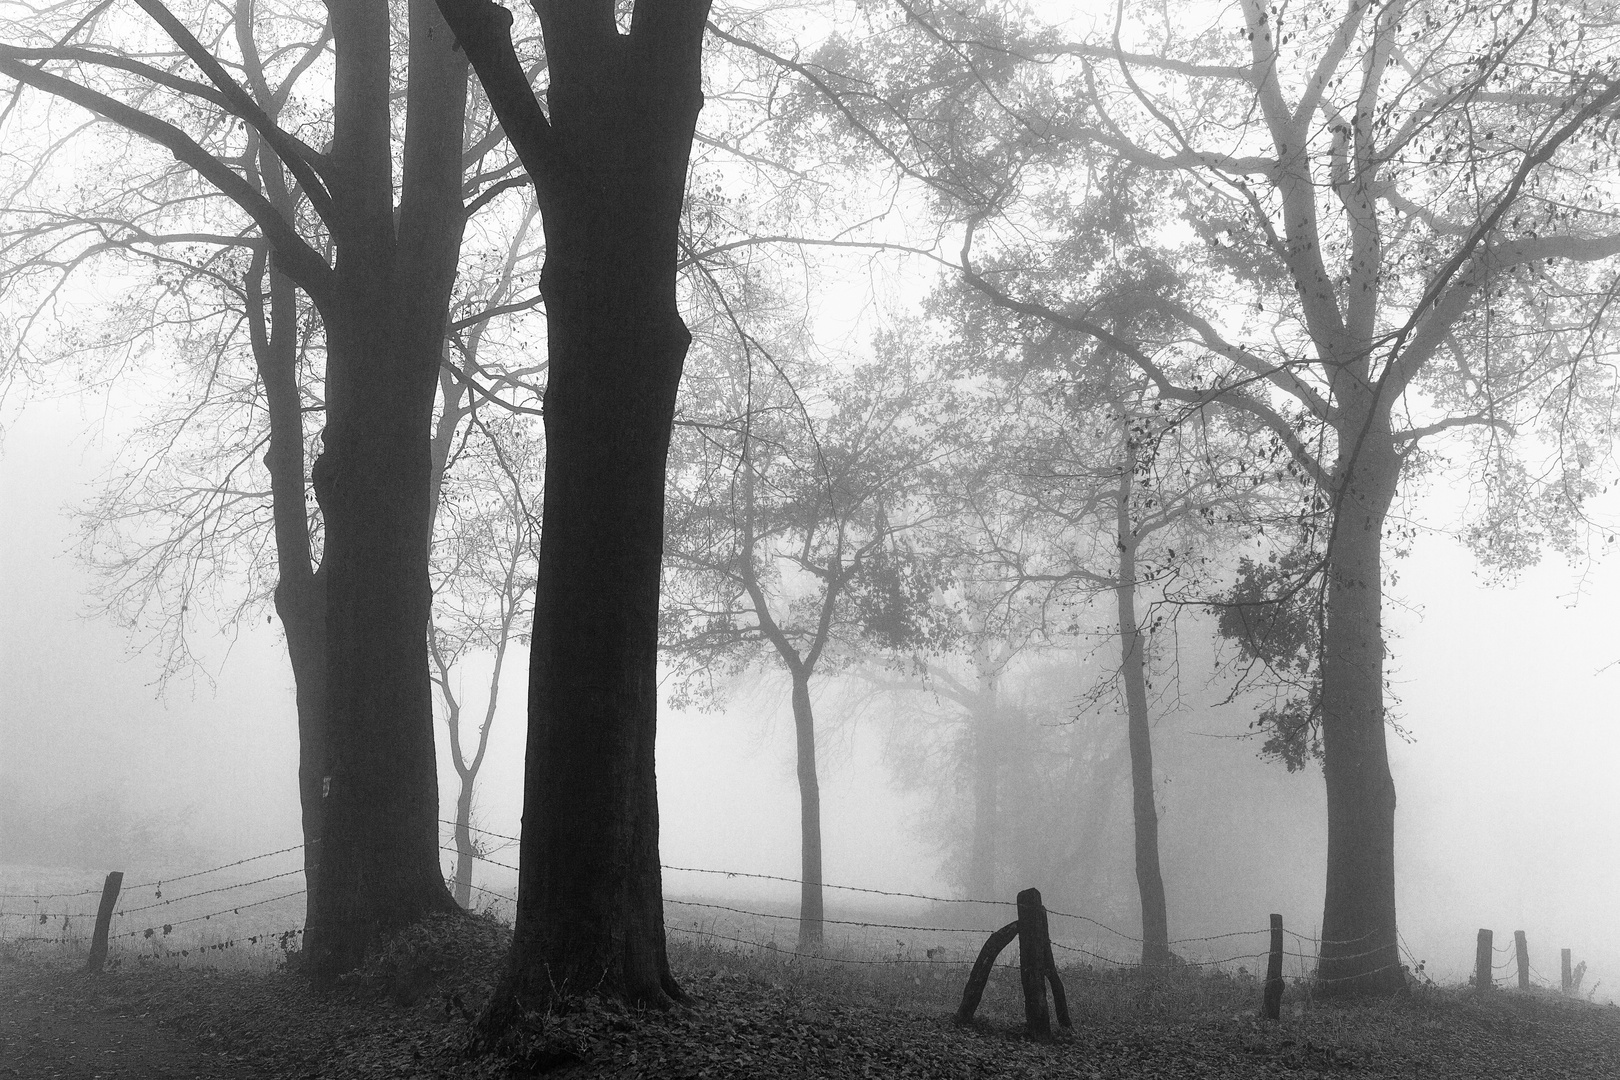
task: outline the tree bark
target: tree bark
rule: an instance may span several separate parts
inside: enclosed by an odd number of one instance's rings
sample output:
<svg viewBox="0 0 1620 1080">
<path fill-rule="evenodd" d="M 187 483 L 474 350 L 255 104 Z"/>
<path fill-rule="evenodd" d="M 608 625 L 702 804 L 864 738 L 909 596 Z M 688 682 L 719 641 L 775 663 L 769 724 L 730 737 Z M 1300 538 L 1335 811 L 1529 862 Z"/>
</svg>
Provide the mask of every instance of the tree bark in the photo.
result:
<svg viewBox="0 0 1620 1080">
<path fill-rule="evenodd" d="M 1383 676 L 1384 646 L 1381 624 L 1381 544 L 1383 524 L 1397 485 L 1401 463 L 1389 434 L 1387 418 L 1362 411 L 1341 424 L 1335 479 L 1340 498 L 1328 551 L 1327 604 L 1321 656 L 1323 757 L 1328 813 L 1327 881 L 1318 974 L 1324 994 L 1386 994 L 1405 986 L 1398 958 L 1395 894 L 1394 841 L 1396 797 L 1387 755 Z"/>
<path fill-rule="evenodd" d="M 299 750 L 299 782 L 307 903 L 319 890 L 320 841 L 323 827 L 323 780 L 326 770 L 325 699 L 326 678 L 325 575 L 314 567 L 307 509 L 302 400 L 297 380 L 297 302 L 294 284 L 259 254 L 250 268 L 246 289 L 251 343 L 260 380 L 264 388 L 270 433 L 265 463 L 271 482 L 271 504 L 279 572 L 273 600 L 284 629 L 294 679 Z M 270 286 L 268 297 L 263 289 L 266 276 Z"/>
<path fill-rule="evenodd" d="M 792 686 L 792 706 L 795 723 L 797 774 L 801 800 L 801 907 L 797 947 L 802 951 L 816 951 L 822 946 L 824 911 L 820 798 L 814 721 L 807 673 L 795 673 Z"/>
<path fill-rule="evenodd" d="M 1135 846 L 1135 873 L 1139 891 L 1142 925 L 1142 965 L 1146 968 L 1161 968 L 1169 963 L 1167 908 L 1160 859 L 1149 712 L 1146 688 L 1144 645 L 1135 605 L 1137 537 L 1131 522 L 1130 499 L 1137 463 L 1136 445 L 1125 431 L 1125 456 L 1116 493 L 1118 565 L 1116 594 L 1118 627 L 1121 638 L 1122 676 L 1126 692 Z"/>
<path fill-rule="evenodd" d="M 475 854 L 469 825 L 474 784 L 474 776 L 464 772 L 460 777 L 460 788 L 457 799 L 454 832 L 456 848 L 456 863 L 453 880 L 454 898 L 458 906 L 464 909 L 471 908 L 471 878 Z"/>
<path fill-rule="evenodd" d="M 333 149 L 336 264 L 332 293 L 323 308 L 328 344 L 327 423 L 313 477 L 325 524 L 328 767 L 320 871 L 306 934 L 307 970 L 322 979 L 356 967 L 374 942 L 431 912 L 456 910 L 439 870 L 437 781 L 426 636 L 431 599 L 428 558 L 431 529 L 431 415 L 449 297 L 463 225 L 460 166 L 467 69 L 431 0 L 412 0 L 409 6 L 409 76 L 401 194 L 396 227 L 392 168 L 389 6 L 384 0 L 357 0 L 331 8 L 336 53 Z"/>
<path fill-rule="evenodd" d="M 519 898 L 511 965 L 486 1014 L 486 1031 L 496 1035 L 530 1006 L 542 1006 L 575 993 L 600 991 L 659 1008 L 682 996 L 669 971 L 664 940 L 654 751 L 657 707 L 657 622 L 662 549 L 665 468 L 678 384 L 690 338 L 676 303 L 678 231 L 692 138 L 702 101 L 699 60 L 707 2 L 636 3 L 628 35 L 618 32 L 612 3 L 537 2 L 547 52 L 549 117 L 541 113 L 511 46 L 509 13 L 485 0 L 439 0 L 535 186 L 547 242 L 541 289 L 547 313 L 549 368 L 544 417 L 547 451 L 532 649 Z"/>
</svg>

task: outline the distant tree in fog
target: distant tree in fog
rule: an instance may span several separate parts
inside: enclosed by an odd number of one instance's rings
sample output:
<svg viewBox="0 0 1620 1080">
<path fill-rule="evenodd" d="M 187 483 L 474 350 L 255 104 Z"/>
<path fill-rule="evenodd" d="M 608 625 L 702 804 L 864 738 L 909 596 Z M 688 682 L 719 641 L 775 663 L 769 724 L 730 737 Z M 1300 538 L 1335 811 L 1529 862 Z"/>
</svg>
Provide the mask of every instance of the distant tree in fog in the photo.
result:
<svg viewBox="0 0 1620 1080">
<path fill-rule="evenodd" d="M 1388 770 L 1381 624 L 1385 520 L 1403 478 L 1436 459 L 1421 448 L 1442 434 L 1468 458 L 1479 497 L 1466 535 L 1486 557 L 1522 566 L 1547 543 L 1564 544 L 1610 453 L 1613 337 L 1609 317 L 1620 238 L 1589 175 L 1614 168 L 1620 84 L 1612 20 L 1574 0 L 1521 8 L 1424 2 L 1274 7 L 1248 0 L 1233 8 L 1121 5 L 1110 25 L 1046 28 L 994 9 L 911 3 L 873 10 L 860 37 L 837 37 L 808 59 L 777 58 L 802 77 L 819 123 L 926 186 L 943 218 L 962 223 L 962 278 L 994 303 L 1077 340 L 1101 342 L 1147 377 L 1161 400 L 1248 416 L 1317 489 L 1321 557 L 1302 566 L 1321 598 L 1319 717 L 1329 809 L 1327 879 L 1319 975 L 1332 993 L 1387 993 L 1400 989 L 1394 874 L 1394 787 Z M 1139 196 L 1124 219 L 1098 193 L 1124 180 Z M 1122 307 L 1155 316 L 1142 333 L 1110 321 Z"/>
<path fill-rule="evenodd" d="M 784 668 L 790 681 L 801 811 L 801 879 L 800 948 L 820 947 L 823 921 L 821 810 L 812 678 L 869 650 L 903 648 L 928 636 L 928 597 L 936 585 L 926 554 L 915 547 L 911 532 L 926 506 L 917 496 L 937 453 L 926 429 L 923 408 L 927 383 L 897 346 L 846 374 L 799 368 L 791 382 L 780 365 L 749 339 L 738 363 L 713 357 L 713 366 L 692 380 L 672 456 L 665 552 L 667 566 L 662 631 L 665 654 L 678 669 L 686 696 L 710 700 L 725 690 L 727 680 L 756 665 Z"/>
</svg>

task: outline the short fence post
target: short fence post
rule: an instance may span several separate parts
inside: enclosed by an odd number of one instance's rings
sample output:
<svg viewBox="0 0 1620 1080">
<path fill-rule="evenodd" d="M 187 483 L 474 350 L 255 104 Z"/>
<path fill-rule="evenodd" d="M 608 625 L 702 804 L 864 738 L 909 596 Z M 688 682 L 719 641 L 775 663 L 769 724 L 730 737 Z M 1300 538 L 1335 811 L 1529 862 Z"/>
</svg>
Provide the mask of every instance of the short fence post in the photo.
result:
<svg viewBox="0 0 1620 1080">
<path fill-rule="evenodd" d="M 1017 895 L 1019 918 L 994 932 L 984 944 L 970 973 L 955 1019 L 959 1025 L 972 1021 L 997 956 L 1016 936 L 1020 942 L 1020 972 L 1025 1001 L 1026 1023 L 1029 1034 L 1039 1038 L 1050 1038 L 1050 1021 L 1045 998 L 1046 985 L 1050 984 L 1059 1024 L 1065 1028 L 1072 1027 L 1065 992 L 1056 968 L 1051 946 L 1046 912 L 1037 889 L 1027 889 Z"/>
<path fill-rule="evenodd" d="M 1526 935 L 1524 931 L 1518 929 L 1515 933 L 1515 944 L 1518 978 L 1518 985 L 1520 990 L 1528 990 L 1530 986 L 1529 979 L 1529 967 Z"/>
<path fill-rule="evenodd" d="M 1017 894 L 1018 934 L 1020 949 L 1020 972 L 1024 1001 L 1027 1033 L 1036 1038 L 1047 1039 L 1051 1037 L 1050 1018 L 1046 998 L 1046 958 L 1050 952 L 1047 922 L 1039 891 L 1031 887 Z"/>
<path fill-rule="evenodd" d="M 1571 963 L 1571 950 L 1565 947 L 1561 952 L 1561 988 L 1563 993 L 1570 995 L 1573 991 L 1573 977 Z"/>
<path fill-rule="evenodd" d="M 1266 978 L 1263 994 L 1263 1013 L 1266 1019 L 1280 1020 L 1280 1005 L 1284 990 L 1283 969 L 1283 923 L 1281 914 L 1272 913 L 1270 917 L 1270 948 Z"/>
<path fill-rule="evenodd" d="M 123 872 L 112 871 L 106 877 L 95 924 L 91 948 L 86 967 L 87 971 L 96 972 L 100 971 L 105 961 L 107 953 L 110 921 L 121 887 Z"/>
<path fill-rule="evenodd" d="M 1476 951 L 1476 962 L 1475 985 L 1477 990 L 1483 992 L 1493 988 L 1493 948 L 1492 941 L 1493 935 L 1490 929 L 1481 928 L 1478 932 Z"/>
</svg>

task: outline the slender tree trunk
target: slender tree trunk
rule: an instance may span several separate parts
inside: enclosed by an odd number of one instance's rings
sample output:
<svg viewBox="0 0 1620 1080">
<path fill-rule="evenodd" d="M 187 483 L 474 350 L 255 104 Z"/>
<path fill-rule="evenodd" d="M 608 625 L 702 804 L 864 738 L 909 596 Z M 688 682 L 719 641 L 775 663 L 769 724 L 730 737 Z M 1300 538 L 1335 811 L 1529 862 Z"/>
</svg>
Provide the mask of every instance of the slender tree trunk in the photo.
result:
<svg viewBox="0 0 1620 1080">
<path fill-rule="evenodd" d="M 820 797 L 814 720 L 809 690 L 808 674 L 794 674 L 792 688 L 792 707 L 795 727 L 797 772 L 801 803 L 801 908 L 799 925 L 798 946 L 801 951 L 816 951 L 822 946 L 824 910 Z"/>
<path fill-rule="evenodd" d="M 457 859 L 453 880 L 455 901 L 463 910 L 471 907 L 471 880 L 475 854 L 470 827 L 470 817 L 475 775 L 470 772 L 461 772 L 460 777 L 460 788 L 457 799 L 454 831 Z"/>
<path fill-rule="evenodd" d="M 326 673 L 325 576 L 314 567 L 307 511 L 302 398 L 297 379 L 298 341 L 296 290 L 291 281 L 268 265 L 262 254 L 254 259 L 247 282 L 250 334 L 259 377 L 265 391 L 270 437 L 265 463 L 271 482 L 273 526 L 279 567 L 274 602 L 286 636 L 295 689 L 299 753 L 299 784 L 307 897 L 317 894 L 323 816 L 323 779 L 326 775 L 325 696 Z M 270 290 L 263 292 L 267 276 Z"/>
<path fill-rule="evenodd" d="M 999 776 L 1001 755 L 1000 706 L 996 676 L 979 667 L 977 700 L 969 711 L 973 806 L 973 818 L 966 881 L 969 897 L 985 899 L 996 899 L 997 877 L 996 873 L 999 814 Z"/>
<path fill-rule="evenodd" d="M 1327 607 L 1322 649 L 1322 731 L 1328 819 L 1327 879 L 1319 970 L 1322 992 L 1329 994 L 1393 993 L 1405 987 L 1398 957 L 1394 865 L 1395 792 L 1387 755 L 1383 685 L 1384 644 L 1381 625 L 1381 530 L 1398 481 L 1400 463 L 1385 424 L 1359 422 L 1353 417 L 1340 428 L 1341 455 L 1335 475 L 1342 491 L 1328 553 Z"/>
<path fill-rule="evenodd" d="M 461 241 L 460 159 L 467 66 L 431 1 L 411 0 L 406 132 L 397 226 L 391 164 L 389 7 L 385 0 L 355 0 L 331 8 L 336 52 L 333 164 L 343 182 L 333 190 L 340 217 L 334 293 L 323 309 L 328 341 L 327 424 L 313 479 L 324 517 L 328 649 L 326 798 L 319 881 L 306 934 L 309 971 L 323 979 L 357 966 L 373 943 L 431 912 L 456 910 L 439 871 L 437 777 L 426 638 L 431 599 L 429 569 L 432 408 L 449 294 Z"/>
<path fill-rule="evenodd" d="M 1122 654 L 1122 676 L 1126 692 L 1135 846 L 1135 873 L 1139 891 L 1142 926 L 1142 965 L 1147 968 L 1165 967 L 1169 960 L 1167 909 L 1164 883 L 1161 871 L 1149 713 L 1146 687 L 1144 644 L 1135 605 L 1137 538 L 1130 517 L 1130 497 L 1136 469 L 1136 449 L 1127 432 L 1125 464 L 1121 471 L 1117 495 L 1117 545 L 1118 549 L 1117 612 Z"/>
</svg>

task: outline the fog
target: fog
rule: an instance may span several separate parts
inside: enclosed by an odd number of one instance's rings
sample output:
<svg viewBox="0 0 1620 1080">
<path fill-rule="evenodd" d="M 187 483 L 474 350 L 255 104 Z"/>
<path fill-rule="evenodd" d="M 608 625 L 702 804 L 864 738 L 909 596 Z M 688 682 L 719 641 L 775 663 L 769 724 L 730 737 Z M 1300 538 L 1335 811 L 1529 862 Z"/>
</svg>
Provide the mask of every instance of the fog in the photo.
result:
<svg viewBox="0 0 1620 1080">
<path fill-rule="evenodd" d="M 1602 1001 L 1620 984 L 1620 943 L 1612 913 L 1620 887 L 1620 797 L 1611 780 L 1620 745 L 1612 703 L 1620 686 L 1620 638 L 1612 628 L 1620 575 L 1613 563 L 1575 567 L 1551 559 L 1510 585 L 1488 585 L 1457 542 L 1432 534 L 1417 541 L 1388 607 L 1398 719 L 1409 738 L 1390 740 L 1398 797 L 1398 905 L 1406 947 L 1441 982 L 1465 979 L 1477 927 L 1527 932 L 1538 972 L 1556 976 L 1558 947 L 1570 947 Z M 75 555 L 74 508 L 84 504 L 115 443 L 104 403 L 34 400 L 8 425 L 0 464 L 1 676 L 5 688 L 0 745 L 0 863 L 77 868 L 88 882 L 104 869 L 193 868 L 297 843 L 296 749 L 291 677 L 275 628 L 260 621 L 198 636 L 199 667 L 158 692 L 159 659 L 130 653 L 127 632 L 93 616 L 93 579 Z M 1321 915 L 1325 799 L 1318 767 L 1290 775 L 1243 738 L 1253 702 L 1207 707 L 1206 661 L 1194 646 L 1181 664 L 1180 703 L 1155 729 L 1163 852 L 1173 939 L 1255 927 L 1273 910 L 1309 937 Z M 664 862 L 673 866 L 797 877 L 799 815 L 786 687 L 767 671 L 737 691 L 721 713 L 663 711 L 658 750 Z M 937 835 L 936 789 L 898 784 L 893 700 L 841 692 L 830 683 L 821 696 L 825 878 L 829 883 L 948 897 L 952 888 Z M 479 792 L 474 822 L 491 832 L 516 834 L 520 815 L 524 654 L 508 658 L 508 678 Z M 1053 907 L 1075 904 L 1130 933 L 1134 926 L 1128 803 L 1103 816 L 1095 861 L 1073 876 L 1109 885 L 1106 897 L 1049 891 Z M 789 902 L 795 891 L 788 884 L 669 871 L 668 894 Z M 832 892 L 828 914 L 869 909 L 873 897 Z M 498 866 L 481 866 L 476 884 L 506 892 L 514 876 Z M 475 707 L 487 669 L 475 657 L 461 676 Z M 454 776 L 445 764 L 440 785 L 448 816 Z M 1444 494 L 1431 498 L 1433 519 L 1444 519 Z M 491 857 L 515 863 L 514 849 Z"/>
</svg>

